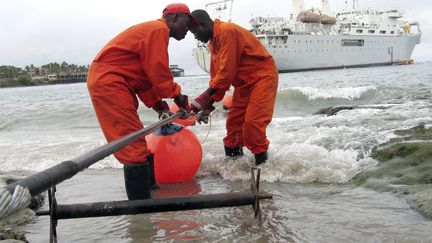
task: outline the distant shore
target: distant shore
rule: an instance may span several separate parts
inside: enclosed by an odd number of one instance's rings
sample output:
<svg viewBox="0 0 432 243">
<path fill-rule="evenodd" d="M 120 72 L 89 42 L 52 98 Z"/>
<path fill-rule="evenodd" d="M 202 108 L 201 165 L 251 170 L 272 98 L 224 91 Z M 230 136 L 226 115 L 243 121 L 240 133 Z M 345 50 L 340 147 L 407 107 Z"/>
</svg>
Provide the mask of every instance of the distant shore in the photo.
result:
<svg viewBox="0 0 432 243">
<path fill-rule="evenodd" d="M 53 85 L 58 84 L 62 84 L 81 83 L 86 82 L 86 78 L 71 78 L 67 79 L 47 80 L 33 80 L 6 79 L 0 80 L 0 88 L 21 87 L 32 86 Z M 204 77 L 209 75 L 207 74 L 194 74 L 192 75 L 188 75 L 181 77 L 174 77 L 174 79 L 178 78 L 197 77 L 202 76 Z"/>
<path fill-rule="evenodd" d="M 86 78 L 71 78 L 69 79 L 46 80 L 22 80 L 16 79 L 0 80 L 0 88 L 20 87 L 33 86 L 51 85 L 60 84 L 81 83 L 86 82 Z"/>
<path fill-rule="evenodd" d="M 70 64 L 64 61 L 60 62 L 53 62 L 37 67 L 32 64 L 28 65 L 23 68 L 9 65 L 0 65 L 0 88 L 36 86 L 47 85 L 60 84 L 79 83 L 86 82 L 87 74 L 89 69 L 89 65 L 82 65 Z M 185 77 L 184 70 L 177 65 L 170 65 L 171 72 L 174 78 Z M 191 77 L 196 76 L 201 74 L 187 76 Z"/>
<path fill-rule="evenodd" d="M 0 88 L 15 87 L 33 86 L 57 84 L 85 82 L 89 67 L 88 65 L 82 65 L 70 64 L 64 61 L 60 62 L 53 62 L 37 67 L 32 64 L 28 65 L 23 68 L 9 65 L 0 65 Z"/>
</svg>

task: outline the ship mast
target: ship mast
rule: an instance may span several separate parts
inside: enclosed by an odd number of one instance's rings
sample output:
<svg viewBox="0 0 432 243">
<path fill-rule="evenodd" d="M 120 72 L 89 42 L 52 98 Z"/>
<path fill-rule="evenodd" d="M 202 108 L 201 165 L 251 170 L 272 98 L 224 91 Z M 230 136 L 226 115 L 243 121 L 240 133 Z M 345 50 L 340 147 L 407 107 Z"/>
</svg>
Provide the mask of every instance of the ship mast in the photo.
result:
<svg viewBox="0 0 432 243">
<path fill-rule="evenodd" d="M 329 4 L 329 1 L 327 0 L 322 0 L 321 5 L 321 9 L 322 13 L 330 16 L 331 15 L 332 15 Z"/>
<path fill-rule="evenodd" d="M 215 0 L 213 1 L 208 1 L 205 6 L 207 11 L 211 16 L 213 18 L 218 18 L 224 21 L 226 21 L 231 22 L 231 18 L 233 3 L 234 0 Z"/>
<path fill-rule="evenodd" d="M 348 0 L 345 0 L 345 10 L 349 11 L 350 10 L 356 11 L 358 8 L 358 0 L 352 0 L 352 5 L 353 6 L 349 6 Z M 351 9 L 349 8 L 351 7 Z"/>
<path fill-rule="evenodd" d="M 358 8 L 358 0 L 353 0 L 353 9 L 355 12 Z"/>
<path fill-rule="evenodd" d="M 294 18 L 295 19 L 296 19 L 299 13 L 303 11 L 304 11 L 305 7 L 304 6 L 304 0 L 293 0 L 292 3 L 292 14 Z"/>
</svg>

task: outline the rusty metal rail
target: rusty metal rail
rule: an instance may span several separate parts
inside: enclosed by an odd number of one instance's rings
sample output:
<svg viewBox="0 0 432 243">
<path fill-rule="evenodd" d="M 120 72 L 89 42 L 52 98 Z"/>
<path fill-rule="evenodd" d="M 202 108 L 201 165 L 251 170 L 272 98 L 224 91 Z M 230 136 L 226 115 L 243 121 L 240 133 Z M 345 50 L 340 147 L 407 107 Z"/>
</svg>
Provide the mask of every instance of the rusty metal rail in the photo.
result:
<svg viewBox="0 0 432 243">
<path fill-rule="evenodd" d="M 57 203 L 55 195 L 55 186 L 49 190 L 49 211 L 39 211 L 35 214 L 39 216 L 50 216 L 50 242 L 57 242 L 57 225 L 59 219 L 67 219 L 111 216 L 128 215 L 175 211 L 205 209 L 242 206 L 252 206 L 255 219 L 261 220 L 260 200 L 270 199 L 274 198 L 271 194 L 259 191 L 260 169 L 253 166 L 251 169 L 251 190 L 238 192 L 200 195 L 176 197 L 154 198 L 139 200 L 132 200 L 86 203 L 62 205 Z"/>
<path fill-rule="evenodd" d="M 268 193 L 261 193 L 256 196 L 251 192 L 235 192 L 231 193 L 225 193 L 179 197 L 165 198 L 159 198 L 139 200 L 129 201 L 128 200 L 120 201 L 102 202 L 78 204 L 58 205 L 55 211 L 55 217 L 58 219 L 67 219 L 93 217 L 128 215 L 154 213 L 160 212 L 177 211 L 216 208 L 253 205 L 255 204 L 255 200 L 266 199 L 271 199 L 272 195 Z M 49 215 L 51 211 L 41 211 L 36 213 L 39 215 Z"/>
</svg>

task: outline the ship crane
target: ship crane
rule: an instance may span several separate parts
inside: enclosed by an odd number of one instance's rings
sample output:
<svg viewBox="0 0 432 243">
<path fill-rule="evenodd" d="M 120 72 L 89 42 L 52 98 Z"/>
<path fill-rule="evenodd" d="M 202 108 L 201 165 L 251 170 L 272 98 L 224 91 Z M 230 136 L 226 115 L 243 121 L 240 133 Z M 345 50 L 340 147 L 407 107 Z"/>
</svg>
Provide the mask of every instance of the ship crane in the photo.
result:
<svg viewBox="0 0 432 243">
<path fill-rule="evenodd" d="M 351 10 L 355 11 L 357 10 L 359 5 L 358 4 L 358 0 L 352 0 Z M 347 0 L 345 2 L 345 8 L 348 9 L 349 9 L 349 4 Z"/>
</svg>

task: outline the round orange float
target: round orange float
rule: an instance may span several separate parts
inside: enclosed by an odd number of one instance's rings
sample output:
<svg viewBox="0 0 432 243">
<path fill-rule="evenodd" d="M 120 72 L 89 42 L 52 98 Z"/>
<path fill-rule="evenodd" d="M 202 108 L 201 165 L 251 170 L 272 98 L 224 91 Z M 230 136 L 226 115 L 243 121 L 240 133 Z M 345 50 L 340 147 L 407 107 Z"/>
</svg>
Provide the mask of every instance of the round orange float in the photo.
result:
<svg viewBox="0 0 432 243">
<path fill-rule="evenodd" d="M 226 95 L 225 95 L 222 101 L 224 111 L 225 110 L 229 110 L 229 109 L 232 105 L 233 94 L 232 96 L 232 94 L 228 94 Z"/>
<path fill-rule="evenodd" d="M 154 154 L 154 166 L 156 182 L 159 183 L 177 183 L 190 181 L 196 173 L 202 161 L 202 148 L 200 142 L 193 132 L 189 130 L 189 129 L 173 123 L 174 124 L 167 125 L 146 136 L 148 147 Z"/>
<path fill-rule="evenodd" d="M 173 120 L 173 122 L 181 125 L 186 126 L 184 127 L 195 125 L 196 121 L 196 116 L 194 115 L 195 116 L 190 116 L 186 119 L 181 119 L 177 118 Z M 179 107 L 174 103 L 170 106 L 170 111 L 175 113 L 179 111 Z"/>
</svg>

